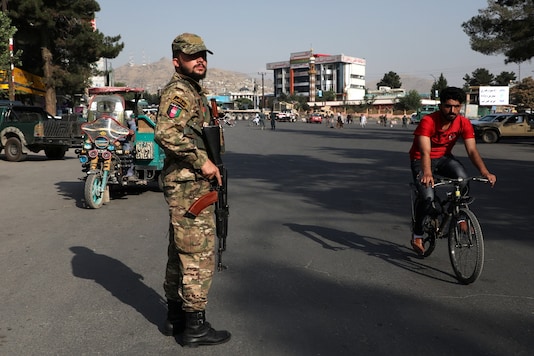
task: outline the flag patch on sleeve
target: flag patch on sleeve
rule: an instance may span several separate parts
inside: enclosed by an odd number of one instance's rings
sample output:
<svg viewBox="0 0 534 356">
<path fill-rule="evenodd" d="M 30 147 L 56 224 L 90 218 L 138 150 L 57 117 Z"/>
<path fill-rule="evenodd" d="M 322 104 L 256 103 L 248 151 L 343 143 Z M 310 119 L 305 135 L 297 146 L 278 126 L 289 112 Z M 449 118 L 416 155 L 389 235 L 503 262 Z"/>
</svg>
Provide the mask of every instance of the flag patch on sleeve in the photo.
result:
<svg viewBox="0 0 534 356">
<path fill-rule="evenodd" d="M 167 110 L 167 114 L 169 117 L 170 118 L 175 118 L 179 117 L 180 114 L 182 110 L 183 109 L 175 104 L 171 103 L 168 108 Z"/>
<path fill-rule="evenodd" d="M 171 118 L 178 118 L 183 110 L 187 110 L 188 107 L 187 102 L 183 99 L 177 96 L 175 96 L 169 105 L 169 106 L 167 110 L 167 115 Z"/>
</svg>

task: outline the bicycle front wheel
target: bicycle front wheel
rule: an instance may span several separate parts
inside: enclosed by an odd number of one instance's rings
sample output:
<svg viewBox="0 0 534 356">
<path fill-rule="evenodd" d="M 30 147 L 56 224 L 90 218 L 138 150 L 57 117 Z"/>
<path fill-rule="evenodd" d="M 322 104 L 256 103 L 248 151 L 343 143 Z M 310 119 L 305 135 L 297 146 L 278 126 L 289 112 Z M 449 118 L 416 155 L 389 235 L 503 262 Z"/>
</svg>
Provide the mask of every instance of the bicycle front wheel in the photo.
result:
<svg viewBox="0 0 534 356">
<path fill-rule="evenodd" d="M 449 255 L 453 270 L 459 281 L 464 284 L 470 284 L 477 280 L 481 273 L 483 268 L 484 258 L 484 247 L 482 230 L 478 220 L 473 212 L 466 208 L 460 208 L 458 215 L 452 218 L 448 236 Z"/>
</svg>

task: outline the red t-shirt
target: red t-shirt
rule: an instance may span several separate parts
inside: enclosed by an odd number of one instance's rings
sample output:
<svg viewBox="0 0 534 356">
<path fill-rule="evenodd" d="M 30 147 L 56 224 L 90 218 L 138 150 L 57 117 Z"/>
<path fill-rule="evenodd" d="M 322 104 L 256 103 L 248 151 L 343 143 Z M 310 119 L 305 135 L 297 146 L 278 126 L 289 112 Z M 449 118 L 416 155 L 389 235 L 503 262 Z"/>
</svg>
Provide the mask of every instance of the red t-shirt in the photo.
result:
<svg viewBox="0 0 534 356">
<path fill-rule="evenodd" d="M 414 132 L 414 138 L 412 146 L 409 152 L 411 160 L 417 159 L 421 159 L 421 155 L 417 139 L 417 136 L 425 136 L 430 137 L 431 143 L 430 159 L 440 158 L 445 155 L 450 154 L 458 138 L 461 137 L 464 139 L 475 138 L 474 130 L 470 121 L 465 117 L 458 115 L 447 130 L 441 130 L 442 125 L 441 112 L 437 111 L 423 117 L 423 118 Z"/>
</svg>

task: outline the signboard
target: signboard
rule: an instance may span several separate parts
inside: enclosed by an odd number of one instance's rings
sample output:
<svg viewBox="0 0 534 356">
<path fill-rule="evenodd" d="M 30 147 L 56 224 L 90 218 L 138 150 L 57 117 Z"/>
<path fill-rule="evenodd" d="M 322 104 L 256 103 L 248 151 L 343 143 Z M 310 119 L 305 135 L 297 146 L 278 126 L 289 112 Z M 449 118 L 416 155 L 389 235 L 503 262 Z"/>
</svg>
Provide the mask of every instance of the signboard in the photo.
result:
<svg viewBox="0 0 534 356">
<path fill-rule="evenodd" d="M 46 91 L 43 79 L 42 77 L 37 76 L 18 68 L 14 68 L 13 70 L 14 86 L 15 90 L 28 94 L 32 94 L 41 96 L 45 96 L 44 95 Z M 9 90 L 8 86 L 7 73 L 4 71 L 0 71 L 0 90 Z"/>
<path fill-rule="evenodd" d="M 467 104 L 465 107 L 465 112 L 464 116 L 468 118 L 476 118 L 479 116 L 478 111 L 478 105 L 471 104 Z"/>
<path fill-rule="evenodd" d="M 509 86 L 480 86 L 479 91 L 479 105 L 483 106 L 504 105 L 509 105 Z"/>
</svg>

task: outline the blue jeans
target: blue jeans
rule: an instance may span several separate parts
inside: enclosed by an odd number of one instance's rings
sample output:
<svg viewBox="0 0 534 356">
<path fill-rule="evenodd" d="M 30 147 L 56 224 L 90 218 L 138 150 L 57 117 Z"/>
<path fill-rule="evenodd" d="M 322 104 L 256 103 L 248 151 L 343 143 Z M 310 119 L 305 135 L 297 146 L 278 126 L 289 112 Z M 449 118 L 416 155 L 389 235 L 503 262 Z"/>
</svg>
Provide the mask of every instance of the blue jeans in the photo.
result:
<svg viewBox="0 0 534 356">
<path fill-rule="evenodd" d="M 434 188 L 423 185 L 420 180 L 423 174 L 421 167 L 421 160 L 411 160 L 411 167 L 414 183 L 416 185 L 419 195 L 418 205 L 415 208 L 415 222 L 413 232 L 417 235 L 423 235 L 423 228 L 422 224 L 424 216 L 428 214 L 434 208 Z M 431 167 L 432 173 L 449 178 L 466 178 L 468 177 L 465 169 L 461 162 L 456 159 L 452 154 L 435 159 L 431 159 Z M 466 194 L 468 189 L 468 185 L 467 182 L 460 186 L 463 194 Z"/>
</svg>

